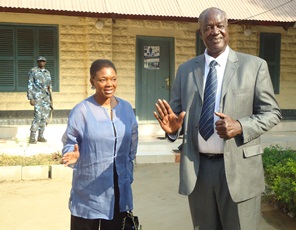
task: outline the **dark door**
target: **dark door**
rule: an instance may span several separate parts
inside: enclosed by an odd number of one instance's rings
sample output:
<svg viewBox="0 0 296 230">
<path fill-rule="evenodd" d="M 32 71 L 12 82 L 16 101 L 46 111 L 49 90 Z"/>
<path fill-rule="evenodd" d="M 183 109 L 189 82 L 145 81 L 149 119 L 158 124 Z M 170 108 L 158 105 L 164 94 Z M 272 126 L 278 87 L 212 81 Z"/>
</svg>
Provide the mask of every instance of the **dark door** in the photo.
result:
<svg viewBox="0 0 296 230">
<path fill-rule="evenodd" d="M 136 89 L 136 113 L 139 121 L 144 122 L 156 122 L 153 113 L 155 109 L 155 104 L 158 99 L 165 99 L 169 102 L 170 88 L 170 83 L 174 76 L 173 59 L 173 38 L 146 37 L 137 37 L 137 64 Z"/>
</svg>

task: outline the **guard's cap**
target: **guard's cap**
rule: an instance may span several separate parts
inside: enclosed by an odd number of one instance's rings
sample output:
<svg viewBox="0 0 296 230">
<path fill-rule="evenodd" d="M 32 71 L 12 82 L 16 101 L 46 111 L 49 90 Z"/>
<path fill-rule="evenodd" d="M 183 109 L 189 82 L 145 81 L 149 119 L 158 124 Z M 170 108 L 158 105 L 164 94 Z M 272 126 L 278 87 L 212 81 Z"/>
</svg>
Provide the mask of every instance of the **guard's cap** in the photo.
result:
<svg viewBox="0 0 296 230">
<path fill-rule="evenodd" d="M 37 61 L 45 61 L 46 63 L 46 58 L 43 56 L 38 56 Z"/>
</svg>

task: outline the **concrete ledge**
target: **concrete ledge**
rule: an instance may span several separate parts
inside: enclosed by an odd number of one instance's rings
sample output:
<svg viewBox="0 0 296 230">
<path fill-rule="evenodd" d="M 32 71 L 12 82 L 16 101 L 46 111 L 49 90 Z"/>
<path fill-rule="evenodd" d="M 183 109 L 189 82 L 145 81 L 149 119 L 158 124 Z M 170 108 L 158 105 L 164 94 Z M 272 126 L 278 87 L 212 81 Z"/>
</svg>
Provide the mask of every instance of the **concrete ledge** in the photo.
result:
<svg viewBox="0 0 296 230">
<path fill-rule="evenodd" d="M 18 127 L 8 126 L 0 126 L 0 139 L 11 139 L 15 138 L 18 131 Z"/>
<path fill-rule="evenodd" d="M 282 121 L 270 130 L 269 132 L 295 132 L 296 130 L 296 122 L 291 120 L 282 120 Z"/>
<path fill-rule="evenodd" d="M 142 150 L 141 154 L 137 155 L 136 158 L 135 163 L 138 164 L 142 164 L 161 163 L 174 163 L 178 162 L 178 156 L 172 152 L 160 152 L 154 151 L 156 152 L 151 151 L 143 152 Z"/>
<path fill-rule="evenodd" d="M 3 181 L 15 181 L 26 180 L 51 179 L 59 179 L 72 178 L 72 175 L 73 169 L 66 167 L 63 165 L 54 165 L 48 166 L 42 165 L 39 165 L 35 166 L 0 166 L 0 182 Z"/>
<path fill-rule="evenodd" d="M 153 122 L 155 123 L 143 124 L 139 123 L 138 131 L 142 138 L 143 137 L 150 137 L 152 136 L 165 137 L 165 133 L 160 127 L 158 123 L 159 122 Z"/>
<path fill-rule="evenodd" d="M 51 165 L 50 167 L 50 171 L 49 178 L 54 179 L 58 179 L 71 178 L 73 173 L 73 169 L 72 169 L 68 167 L 63 166 L 65 165 Z"/>
<path fill-rule="evenodd" d="M 0 181 L 8 181 L 21 180 L 22 176 L 22 166 L 1 166 L 0 169 Z"/>
<path fill-rule="evenodd" d="M 45 166 L 41 165 L 42 166 L 37 165 L 39 166 L 23 166 L 22 169 L 22 180 L 27 180 L 44 179 L 48 179 L 49 177 L 49 166 Z"/>
</svg>

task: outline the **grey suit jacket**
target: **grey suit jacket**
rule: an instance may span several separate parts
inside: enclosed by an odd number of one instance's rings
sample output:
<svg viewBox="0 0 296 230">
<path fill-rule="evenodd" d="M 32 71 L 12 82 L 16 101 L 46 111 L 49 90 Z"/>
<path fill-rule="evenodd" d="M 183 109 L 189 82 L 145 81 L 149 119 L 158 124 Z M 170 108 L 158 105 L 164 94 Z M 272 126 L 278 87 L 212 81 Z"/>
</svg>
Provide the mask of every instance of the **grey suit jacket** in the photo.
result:
<svg viewBox="0 0 296 230">
<path fill-rule="evenodd" d="M 271 81 L 266 61 L 258 57 L 237 52 L 230 50 L 223 79 L 220 106 L 220 112 L 228 115 L 240 122 L 243 130 L 243 135 L 224 141 L 224 159 L 227 181 L 231 196 L 236 203 L 254 197 L 264 191 L 264 175 L 261 156 L 263 150 L 260 144 L 260 136 L 267 131 L 280 122 L 282 116 L 274 95 L 273 87 Z M 194 190 L 199 169 L 199 148 L 197 140 L 198 134 L 198 124 L 203 102 L 203 81 L 205 61 L 203 54 L 180 65 L 173 87 L 170 103 L 173 110 L 176 114 L 186 111 L 182 129 L 183 141 L 180 163 L 180 176 L 179 193 L 188 195 Z"/>
</svg>

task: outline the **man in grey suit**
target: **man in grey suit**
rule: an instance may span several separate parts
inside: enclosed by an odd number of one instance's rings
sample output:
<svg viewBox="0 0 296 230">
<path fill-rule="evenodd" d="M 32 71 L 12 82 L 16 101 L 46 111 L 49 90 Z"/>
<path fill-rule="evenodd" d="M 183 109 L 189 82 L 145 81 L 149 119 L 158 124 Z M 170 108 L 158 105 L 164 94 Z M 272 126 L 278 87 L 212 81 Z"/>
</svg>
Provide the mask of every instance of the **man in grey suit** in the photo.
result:
<svg viewBox="0 0 296 230">
<path fill-rule="evenodd" d="M 263 150 L 260 144 L 260 136 L 280 122 L 282 116 L 275 97 L 266 61 L 257 57 L 233 51 L 229 46 L 228 22 L 226 13 L 220 9 L 212 7 L 205 10 L 199 15 L 200 35 L 207 49 L 205 53 L 190 60 L 180 65 L 172 90 L 170 104 L 164 100 L 158 100 L 154 114 L 160 125 L 171 141 L 175 140 L 183 133 L 183 140 L 180 161 L 180 176 L 179 193 L 188 196 L 189 203 L 194 229 L 209 230 L 250 230 L 257 229 L 260 215 L 261 194 L 264 190 L 264 175 L 261 156 Z M 212 111 L 207 116 L 202 118 L 208 99 L 209 95 L 213 95 L 214 105 Z M 207 93 L 207 78 L 215 78 L 215 91 Z M 209 119 L 210 126 L 204 132 L 203 128 Z M 208 66 L 214 60 L 216 65 Z"/>
</svg>

